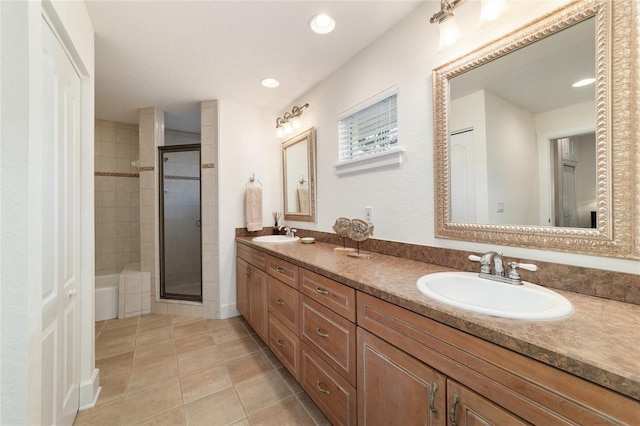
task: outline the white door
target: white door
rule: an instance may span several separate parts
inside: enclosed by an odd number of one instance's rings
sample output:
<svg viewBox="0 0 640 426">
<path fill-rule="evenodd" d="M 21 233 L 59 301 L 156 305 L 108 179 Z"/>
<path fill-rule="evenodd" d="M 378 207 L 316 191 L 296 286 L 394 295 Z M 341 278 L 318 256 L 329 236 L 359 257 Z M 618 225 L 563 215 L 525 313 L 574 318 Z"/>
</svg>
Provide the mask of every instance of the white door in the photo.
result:
<svg viewBox="0 0 640 426">
<path fill-rule="evenodd" d="M 474 153 L 474 136 L 473 129 L 469 130 L 451 134 L 450 139 L 450 170 L 451 218 L 451 222 L 474 223 L 476 220 L 476 199 L 475 180 Z"/>
<path fill-rule="evenodd" d="M 80 373 L 79 362 L 79 298 L 77 294 L 80 284 L 80 79 L 67 55 L 47 23 L 43 19 L 43 136 L 44 140 L 43 165 L 44 208 L 43 213 L 43 246 L 42 343 L 42 424 L 71 425 L 78 410 Z"/>
</svg>

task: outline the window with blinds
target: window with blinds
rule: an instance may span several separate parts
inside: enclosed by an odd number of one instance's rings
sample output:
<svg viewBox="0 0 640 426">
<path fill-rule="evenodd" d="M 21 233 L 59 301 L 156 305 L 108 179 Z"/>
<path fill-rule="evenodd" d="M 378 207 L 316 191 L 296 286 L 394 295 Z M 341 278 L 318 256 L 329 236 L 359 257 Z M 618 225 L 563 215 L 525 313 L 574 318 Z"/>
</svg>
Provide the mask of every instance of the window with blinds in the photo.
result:
<svg viewBox="0 0 640 426">
<path fill-rule="evenodd" d="M 338 120 L 339 136 L 339 161 L 341 162 L 361 159 L 390 150 L 398 146 L 397 107 L 397 91 L 389 96 L 374 102 L 365 107 Z"/>
</svg>

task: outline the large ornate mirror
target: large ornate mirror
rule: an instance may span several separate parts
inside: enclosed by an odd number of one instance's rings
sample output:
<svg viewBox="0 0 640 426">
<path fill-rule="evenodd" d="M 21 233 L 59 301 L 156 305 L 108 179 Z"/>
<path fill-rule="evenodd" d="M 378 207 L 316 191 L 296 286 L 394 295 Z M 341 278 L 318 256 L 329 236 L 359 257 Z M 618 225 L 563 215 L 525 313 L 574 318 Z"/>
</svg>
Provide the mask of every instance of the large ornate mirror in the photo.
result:
<svg viewBox="0 0 640 426">
<path fill-rule="evenodd" d="M 587 0 L 576 2 L 541 18 L 513 33 L 433 71 L 436 192 L 436 237 L 531 247 L 638 259 L 639 221 L 637 208 L 640 197 L 632 182 L 638 183 L 638 140 L 633 115 L 637 110 L 637 70 L 633 61 L 637 52 L 637 24 L 632 0 L 609 1 Z M 590 78 L 595 81 L 576 87 L 571 84 Z"/>
<path fill-rule="evenodd" d="M 282 143 L 283 169 L 284 219 L 294 221 L 315 222 L 315 127 L 310 129 Z"/>
</svg>

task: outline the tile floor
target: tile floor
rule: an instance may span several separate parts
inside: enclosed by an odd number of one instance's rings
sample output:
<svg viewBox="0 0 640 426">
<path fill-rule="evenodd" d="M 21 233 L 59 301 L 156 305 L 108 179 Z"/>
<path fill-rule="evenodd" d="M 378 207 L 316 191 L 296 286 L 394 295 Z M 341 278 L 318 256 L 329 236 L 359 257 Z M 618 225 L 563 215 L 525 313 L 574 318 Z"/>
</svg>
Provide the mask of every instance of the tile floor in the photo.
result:
<svg viewBox="0 0 640 426">
<path fill-rule="evenodd" d="M 100 369 L 100 382 L 102 390 L 95 408 L 79 412 L 73 425 L 239 425 L 329 425 L 328 421 L 298 384 L 246 322 L 240 317 L 224 320 L 217 320 L 165 315 L 150 314 L 119 320 L 109 320 L 96 323 L 96 367 Z"/>
</svg>

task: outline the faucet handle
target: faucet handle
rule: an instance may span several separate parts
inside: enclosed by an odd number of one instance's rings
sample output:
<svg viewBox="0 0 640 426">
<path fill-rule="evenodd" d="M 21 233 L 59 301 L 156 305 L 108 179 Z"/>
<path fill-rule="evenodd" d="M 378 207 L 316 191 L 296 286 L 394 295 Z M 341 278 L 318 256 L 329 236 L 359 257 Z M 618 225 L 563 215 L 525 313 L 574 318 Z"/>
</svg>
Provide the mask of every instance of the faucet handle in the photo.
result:
<svg viewBox="0 0 640 426">
<path fill-rule="evenodd" d="M 477 262 L 480 262 L 482 258 L 480 256 L 474 255 L 469 255 L 468 258 L 469 260 Z"/>
<path fill-rule="evenodd" d="M 488 274 L 491 272 L 489 263 L 487 262 L 485 257 L 484 256 L 470 255 L 468 257 L 469 260 L 482 263 L 481 264 L 481 273 Z"/>
<path fill-rule="evenodd" d="M 520 275 L 517 269 L 518 267 L 531 271 L 537 271 L 538 269 L 537 265 L 531 264 L 522 263 L 514 262 L 509 262 L 510 267 L 511 265 L 511 269 L 509 272 L 508 277 L 511 279 L 520 281 L 521 279 Z"/>
</svg>

